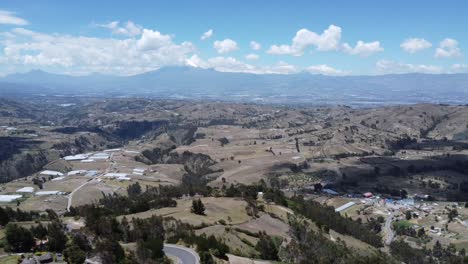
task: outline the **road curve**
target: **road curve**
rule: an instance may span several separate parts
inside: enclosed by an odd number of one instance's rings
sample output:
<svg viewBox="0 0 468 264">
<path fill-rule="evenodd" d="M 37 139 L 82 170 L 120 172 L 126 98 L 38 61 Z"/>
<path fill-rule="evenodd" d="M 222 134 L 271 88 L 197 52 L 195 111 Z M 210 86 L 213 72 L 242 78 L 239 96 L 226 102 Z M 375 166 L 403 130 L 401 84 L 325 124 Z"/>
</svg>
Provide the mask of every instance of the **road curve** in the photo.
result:
<svg viewBox="0 0 468 264">
<path fill-rule="evenodd" d="M 169 256 L 174 257 L 178 259 L 178 264 L 200 264 L 198 254 L 193 250 L 192 249 L 176 245 L 170 244 L 164 244 L 164 246 L 163 250 L 167 256 Z"/>
<path fill-rule="evenodd" d="M 75 193 L 76 192 L 80 189 L 94 180 L 95 179 L 91 179 L 87 181 L 86 182 L 79 186 L 70 193 L 68 197 L 67 207 L 67 211 L 70 212 L 70 209 L 72 205 L 73 196 Z"/>
</svg>

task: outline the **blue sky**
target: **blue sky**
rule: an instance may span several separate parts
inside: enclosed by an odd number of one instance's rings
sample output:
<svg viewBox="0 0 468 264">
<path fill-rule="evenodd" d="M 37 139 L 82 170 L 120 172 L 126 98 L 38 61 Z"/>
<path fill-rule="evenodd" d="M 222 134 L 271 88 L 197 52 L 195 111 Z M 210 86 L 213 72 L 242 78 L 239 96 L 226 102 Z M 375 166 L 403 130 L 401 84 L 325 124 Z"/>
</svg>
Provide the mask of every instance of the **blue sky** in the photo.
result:
<svg viewBox="0 0 468 264">
<path fill-rule="evenodd" d="M 468 22 L 468 3 L 461 1 L 259 1 L 105 1 L 4 0 L 0 4 L 0 75 L 37 69 L 60 73 L 81 75 L 96 72 L 123 75 L 135 74 L 170 65 L 188 65 L 225 71 L 264 73 L 294 73 L 302 71 L 332 75 L 404 73 L 409 72 L 442 73 L 468 72 L 468 67 L 465 57 L 468 47 L 468 35 L 466 29 Z M 252 40 L 261 45 L 251 45 Z"/>
</svg>

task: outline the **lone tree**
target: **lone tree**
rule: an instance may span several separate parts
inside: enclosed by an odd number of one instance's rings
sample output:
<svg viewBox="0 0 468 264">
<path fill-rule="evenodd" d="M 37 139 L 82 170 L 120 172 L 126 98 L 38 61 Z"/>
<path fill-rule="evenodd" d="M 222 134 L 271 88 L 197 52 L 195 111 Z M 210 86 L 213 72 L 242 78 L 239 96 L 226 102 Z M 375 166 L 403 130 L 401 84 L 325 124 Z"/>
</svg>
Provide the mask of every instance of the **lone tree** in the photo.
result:
<svg viewBox="0 0 468 264">
<path fill-rule="evenodd" d="M 405 212 L 405 216 L 406 220 L 410 220 L 412 218 L 411 211 L 410 212 L 409 210 Z"/>
<path fill-rule="evenodd" d="M 299 139 L 297 138 L 295 138 L 295 143 L 296 149 L 298 153 L 300 152 L 299 143 Z"/>
<path fill-rule="evenodd" d="M 260 255 L 262 259 L 269 260 L 278 260 L 278 250 L 277 246 L 272 238 L 273 237 L 268 236 L 265 232 L 261 232 L 260 234 L 259 232 L 259 238 L 260 238 L 255 248 L 260 252 Z"/>
<path fill-rule="evenodd" d="M 452 209 L 448 214 L 449 222 L 452 222 L 454 218 L 458 216 L 458 211 L 456 209 Z"/>
<path fill-rule="evenodd" d="M 191 212 L 195 214 L 201 215 L 205 215 L 205 209 L 204 205 L 200 199 L 196 200 L 194 200 L 192 201 L 192 205 Z"/>
<path fill-rule="evenodd" d="M 74 264 L 78 264 L 83 263 L 86 259 L 86 252 L 82 250 L 79 246 L 73 243 L 70 245 L 63 251 L 64 257 L 67 262 L 67 263 Z"/>
<path fill-rule="evenodd" d="M 34 244 L 34 239 L 32 233 L 27 229 L 22 227 L 15 224 L 7 224 L 5 234 L 6 241 L 5 250 L 11 252 L 29 252 Z"/>
<path fill-rule="evenodd" d="M 128 186 L 127 188 L 127 192 L 130 197 L 134 197 L 140 195 L 142 191 L 142 189 L 139 183 L 137 181 L 136 183 Z"/>
</svg>

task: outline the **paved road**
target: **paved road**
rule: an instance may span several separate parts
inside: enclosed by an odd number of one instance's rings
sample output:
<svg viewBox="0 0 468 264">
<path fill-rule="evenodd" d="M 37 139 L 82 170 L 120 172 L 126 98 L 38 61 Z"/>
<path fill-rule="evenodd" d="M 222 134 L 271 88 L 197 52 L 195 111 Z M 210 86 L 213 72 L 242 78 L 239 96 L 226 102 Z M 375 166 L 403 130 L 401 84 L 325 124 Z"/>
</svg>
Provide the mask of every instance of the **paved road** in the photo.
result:
<svg viewBox="0 0 468 264">
<path fill-rule="evenodd" d="M 166 255 L 174 257 L 178 259 L 178 264 L 199 264 L 199 257 L 197 253 L 193 250 L 188 248 L 170 244 L 165 244 L 163 249 Z"/>
<path fill-rule="evenodd" d="M 394 232 L 392 228 L 392 223 L 394 215 L 393 211 L 387 218 L 386 222 L 385 223 L 384 230 L 386 235 L 385 239 L 385 243 L 386 245 L 390 245 L 394 238 Z"/>
</svg>

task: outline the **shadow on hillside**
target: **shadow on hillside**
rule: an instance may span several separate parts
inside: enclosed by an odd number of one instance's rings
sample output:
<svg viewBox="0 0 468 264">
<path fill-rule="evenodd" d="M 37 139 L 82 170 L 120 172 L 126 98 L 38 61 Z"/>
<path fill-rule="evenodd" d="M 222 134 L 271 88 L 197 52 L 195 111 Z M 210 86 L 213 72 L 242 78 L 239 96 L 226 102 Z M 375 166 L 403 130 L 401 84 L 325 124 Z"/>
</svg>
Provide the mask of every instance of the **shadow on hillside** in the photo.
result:
<svg viewBox="0 0 468 264">
<path fill-rule="evenodd" d="M 357 163 L 353 166 L 340 167 L 340 171 L 344 177 L 330 186 L 340 191 L 353 193 L 357 192 L 372 191 L 392 195 L 399 194 L 400 189 L 406 189 L 415 192 L 422 192 L 433 195 L 438 198 L 449 200 L 455 200 L 459 201 L 468 199 L 468 177 L 464 177 L 468 174 L 468 155 L 458 154 L 453 154 L 449 155 L 440 155 L 428 157 L 420 159 L 399 159 L 395 157 L 364 157 L 359 160 L 363 163 Z M 437 177 L 437 181 L 421 180 L 428 174 L 442 171 L 446 172 L 435 174 L 431 178 Z"/>
<path fill-rule="evenodd" d="M 43 141 L 32 140 L 27 138 L 19 137 L 0 137 L 0 149 L 1 147 L 0 156 L 0 163 L 12 157 L 13 155 L 21 153 L 22 148 L 23 149 L 28 149 L 34 146 L 39 145 L 43 143 Z"/>
<path fill-rule="evenodd" d="M 426 139 L 421 142 L 415 143 L 405 146 L 406 149 L 421 150 L 432 150 L 447 149 L 445 148 L 450 147 L 456 150 L 464 150 L 468 149 L 468 142 L 459 141 L 455 140 L 440 140 Z"/>
</svg>

